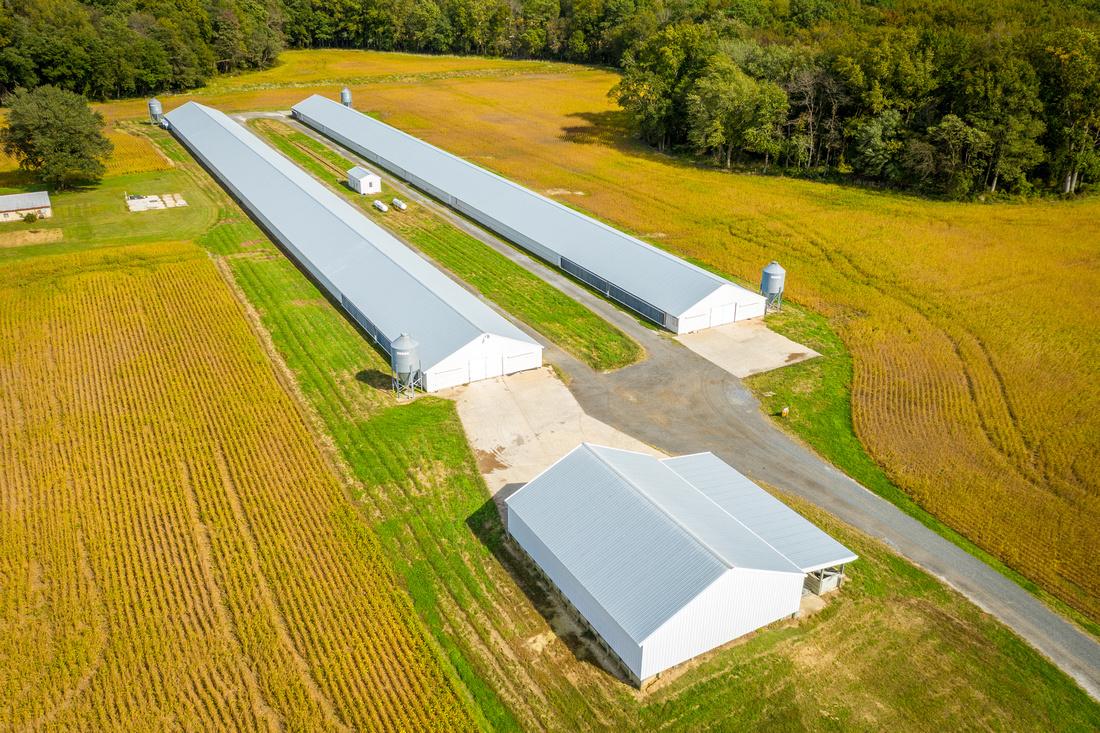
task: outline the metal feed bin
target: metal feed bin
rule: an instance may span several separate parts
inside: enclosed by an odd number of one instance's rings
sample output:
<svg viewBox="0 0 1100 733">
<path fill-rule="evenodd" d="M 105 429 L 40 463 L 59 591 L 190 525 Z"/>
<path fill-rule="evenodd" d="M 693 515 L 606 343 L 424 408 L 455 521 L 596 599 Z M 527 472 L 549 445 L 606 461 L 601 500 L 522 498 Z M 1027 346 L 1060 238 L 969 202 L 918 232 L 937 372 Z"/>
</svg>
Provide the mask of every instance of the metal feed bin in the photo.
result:
<svg viewBox="0 0 1100 733">
<path fill-rule="evenodd" d="M 765 311 L 781 310 L 782 298 L 785 285 L 785 270 L 777 261 L 773 261 L 763 269 L 760 288 L 760 292 L 766 299 Z"/>
<path fill-rule="evenodd" d="M 343 105 L 347 107 L 352 107 L 352 94 L 349 88 L 345 87 L 341 91 L 340 96 L 340 100 Z"/>
<path fill-rule="evenodd" d="M 155 98 L 148 99 L 148 109 L 150 120 L 153 124 L 159 125 L 162 124 L 163 118 L 163 108 L 161 102 Z"/>
<path fill-rule="evenodd" d="M 411 396 L 417 388 L 423 388 L 423 377 L 421 369 L 419 350 L 419 344 L 407 334 L 402 333 L 399 337 L 391 342 L 389 351 L 391 359 L 391 366 L 393 373 L 393 390 L 399 395 Z"/>
</svg>

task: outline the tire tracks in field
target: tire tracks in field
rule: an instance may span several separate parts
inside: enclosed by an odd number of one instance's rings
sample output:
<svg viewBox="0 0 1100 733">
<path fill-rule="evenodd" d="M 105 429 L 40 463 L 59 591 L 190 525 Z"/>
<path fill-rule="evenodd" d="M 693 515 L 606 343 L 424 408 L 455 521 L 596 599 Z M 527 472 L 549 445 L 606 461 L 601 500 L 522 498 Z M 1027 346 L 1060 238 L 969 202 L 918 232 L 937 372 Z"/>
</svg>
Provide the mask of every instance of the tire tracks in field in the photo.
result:
<svg viewBox="0 0 1100 733">
<path fill-rule="evenodd" d="M 968 394 L 984 439 L 991 452 L 999 456 L 1025 482 L 1041 490 L 1047 479 L 1047 469 L 1034 463 L 1038 450 L 1019 427 L 1018 412 L 1013 405 L 1003 375 L 996 366 L 993 356 L 984 342 L 971 331 L 955 321 L 944 307 L 924 300 L 905 285 L 895 280 L 889 281 L 889 289 L 881 284 L 881 278 L 857 263 L 851 256 L 828 244 L 785 219 L 774 218 L 797 237 L 790 243 L 797 248 L 799 240 L 810 246 L 801 248 L 812 258 L 825 259 L 843 277 L 873 291 L 881 298 L 904 307 L 904 311 L 924 321 L 930 329 L 943 335 L 951 345 L 966 380 Z M 1026 450 L 1026 456 L 1007 449 L 989 419 L 990 410 L 982 410 L 974 363 L 965 356 L 960 338 L 954 329 L 966 336 L 977 347 L 988 370 L 997 386 L 998 405 L 1011 419 L 1006 423 L 1014 437 Z M 735 232 L 732 226 L 727 228 L 731 236 L 750 242 L 758 247 L 766 244 Z M 956 328 L 948 328 L 941 324 L 942 319 Z M 933 314 L 927 313 L 928 305 L 932 307 Z"/>
<path fill-rule="evenodd" d="M 285 721 L 266 698 L 254 668 L 244 660 L 250 660 L 252 656 L 244 650 L 244 645 L 231 618 L 231 614 L 225 598 L 225 592 L 215 576 L 214 568 L 217 564 L 210 541 L 210 529 L 202 519 L 197 496 L 188 466 L 182 459 L 180 463 L 181 478 L 187 510 L 191 520 L 193 538 L 199 554 L 198 563 L 204 577 L 204 584 L 211 596 L 211 603 L 219 623 L 235 647 L 236 656 L 241 662 L 241 671 L 252 700 L 253 711 L 258 720 L 266 720 L 273 729 L 285 730 Z"/>
<path fill-rule="evenodd" d="M 110 631 L 105 615 L 98 581 L 90 561 L 90 555 L 83 530 L 78 524 L 76 533 L 80 554 L 79 558 L 80 572 L 84 576 L 93 597 L 95 625 L 95 631 L 101 640 L 88 669 L 77 682 L 62 693 L 59 700 L 51 709 L 46 711 L 36 719 L 26 724 L 25 730 L 39 729 L 54 722 L 58 715 L 70 708 L 86 693 L 105 661 L 106 651 L 110 641 Z M 68 482 L 71 486 L 71 477 Z"/>
</svg>

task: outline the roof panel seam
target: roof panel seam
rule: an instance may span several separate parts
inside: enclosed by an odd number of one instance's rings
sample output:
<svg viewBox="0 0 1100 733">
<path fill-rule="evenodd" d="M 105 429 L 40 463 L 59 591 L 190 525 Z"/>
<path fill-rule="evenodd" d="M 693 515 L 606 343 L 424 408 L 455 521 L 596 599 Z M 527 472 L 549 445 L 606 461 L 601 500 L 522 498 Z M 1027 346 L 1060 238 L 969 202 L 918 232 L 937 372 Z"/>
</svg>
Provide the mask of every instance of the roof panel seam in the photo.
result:
<svg viewBox="0 0 1100 733">
<path fill-rule="evenodd" d="M 280 169 L 277 165 L 251 146 L 231 128 L 222 123 L 217 117 L 207 115 L 208 117 L 236 139 L 246 144 L 259 160 L 263 162 L 305 195 L 333 214 L 343 227 L 352 233 L 355 237 L 366 242 L 376 251 L 416 281 L 421 282 L 419 277 L 395 259 L 381 247 L 358 231 L 339 214 L 321 200 L 312 194 L 290 175 Z M 425 292 L 451 311 L 477 331 L 483 334 L 488 333 L 484 328 L 472 321 L 460 310 L 454 307 L 440 296 L 431 287 L 425 287 Z M 274 155 L 283 155 L 278 151 L 267 145 Z M 195 105 L 203 109 L 209 109 L 202 105 Z M 289 159 L 285 159 L 289 164 L 294 165 Z M 392 236 L 387 233 L 383 231 L 388 236 Z M 309 175 L 303 172 L 302 175 Z M 322 185 L 317 181 L 317 185 Z"/>
<path fill-rule="evenodd" d="M 673 516 L 663 507 L 645 492 L 639 489 L 634 482 L 623 474 L 613 465 L 602 458 L 585 443 L 583 445 L 599 462 L 610 470 L 617 476 L 635 493 L 643 498 L 646 502 L 654 507 L 663 516 L 674 524 L 692 541 L 718 560 L 724 567 L 731 568 L 736 567 L 720 553 L 700 538 L 689 528 L 679 520 Z M 687 483 L 683 478 L 676 475 Z"/>
<path fill-rule="evenodd" d="M 708 501 L 733 520 L 740 525 L 779 555 L 799 571 L 802 572 L 801 567 L 785 554 L 766 540 L 743 522 L 720 505 L 704 492 L 700 490 L 688 481 L 689 484 Z M 682 478 L 683 476 L 677 472 L 670 466 L 667 467 Z M 667 465 L 665 459 L 660 462 Z"/>
</svg>

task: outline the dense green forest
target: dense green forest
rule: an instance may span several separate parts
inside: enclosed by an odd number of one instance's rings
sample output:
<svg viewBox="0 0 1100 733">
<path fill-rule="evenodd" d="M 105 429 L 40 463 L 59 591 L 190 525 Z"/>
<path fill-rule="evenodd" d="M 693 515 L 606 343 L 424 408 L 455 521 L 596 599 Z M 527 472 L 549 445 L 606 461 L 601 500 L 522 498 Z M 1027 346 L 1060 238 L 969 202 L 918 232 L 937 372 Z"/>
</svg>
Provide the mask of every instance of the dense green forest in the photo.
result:
<svg viewBox="0 0 1100 733">
<path fill-rule="evenodd" d="M 969 0 L 489 0 L 0 0 L 0 93 L 49 83 L 94 98 L 124 97 L 199 86 L 213 74 L 269 66 L 283 47 L 342 47 L 546 58 L 613 65 L 623 69 L 623 81 L 612 93 L 628 113 L 640 137 L 659 148 L 712 156 L 716 163 L 847 178 L 961 198 L 988 192 L 1077 191 L 1100 175 L 1100 0 Z"/>
</svg>

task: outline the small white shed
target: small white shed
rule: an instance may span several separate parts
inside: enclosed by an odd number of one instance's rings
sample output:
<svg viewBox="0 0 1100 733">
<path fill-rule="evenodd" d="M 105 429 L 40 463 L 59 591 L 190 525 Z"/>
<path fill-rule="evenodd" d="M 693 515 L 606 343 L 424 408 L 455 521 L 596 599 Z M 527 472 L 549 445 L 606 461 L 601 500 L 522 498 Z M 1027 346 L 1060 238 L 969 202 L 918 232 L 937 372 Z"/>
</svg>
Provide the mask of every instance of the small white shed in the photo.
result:
<svg viewBox="0 0 1100 733">
<path fill-rule="evenodd" d="M 379 175 L 361 166 L 356 166 L 347 171 L 348 179 L 348 184 L 351 189 L 361 194 L 377 194 L 381 192 L 381 179 Z"/>
<path fill-rule="evenodd" d="M 507 499 L 507 530 L 620 662 L 636 684 L 765 625 L 797 613 L 808 575 L 816 577 L 826 568 L 838 579 L 844 565 L 857 559 L 852 552 L 711 453 L 663 459 L 631 451 L 582 444 Z"/>
</svg>

